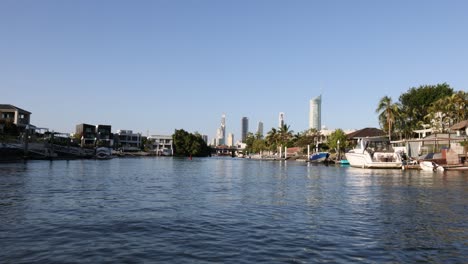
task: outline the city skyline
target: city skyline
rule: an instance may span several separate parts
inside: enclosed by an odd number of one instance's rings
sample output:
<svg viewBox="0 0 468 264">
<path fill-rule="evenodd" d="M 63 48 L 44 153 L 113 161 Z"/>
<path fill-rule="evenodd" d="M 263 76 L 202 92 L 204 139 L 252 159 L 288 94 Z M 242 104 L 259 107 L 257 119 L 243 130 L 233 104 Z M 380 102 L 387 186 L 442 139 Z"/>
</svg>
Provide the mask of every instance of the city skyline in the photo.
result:
<svg viewBox="0 0 468 264">
<path fill-rule="evenodd" d="M 176 128 L 215 137 L 220 114 L 227 113 L 226 130 L 241 137 L 241 117 L 246 116 L 253 125 L 262 120 L 265 132 L 278 127 L 278 112 L 285 112 L 291 131 L 300 132 L 309 129 L 309 100 L 320 93 L 326 100 L 321 109 L 321 124 L 331 129 L 355 129 L 379 126 L 376 108 L 381 97 L 388 96 L 395 101 L 412 87 L 447 83 L 456 90 L 466 90 L 468 86 L 466 75 L 468 71 L 468 35 L 466 31 L 468 2 L 452 0 L 446 1 L 324 1 L 265 2 L 259 1 L 140 1 L 136 3 L 101 1 L 62 1 L 44 0 L 25 3 L 18 1 L 0 1 L 0 33 L 6 41 L 0 42 L 0 60 L 2 103 L 15 105 L 31 112 L 31 124 L 70 134 L 79 123 L 110 124 L 117 130 L 130 130 L 144 134 L 172 134 Z"/>
</svg>

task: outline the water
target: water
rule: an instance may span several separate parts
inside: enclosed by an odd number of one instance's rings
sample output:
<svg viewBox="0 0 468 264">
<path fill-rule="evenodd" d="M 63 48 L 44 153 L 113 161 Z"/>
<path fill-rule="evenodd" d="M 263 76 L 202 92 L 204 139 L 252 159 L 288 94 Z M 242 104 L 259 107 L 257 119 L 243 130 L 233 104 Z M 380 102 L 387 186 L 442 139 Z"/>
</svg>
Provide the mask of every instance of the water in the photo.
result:
<svg viewBox="0 0 468 264">
<path fill-rule="evenodd" d="M 173 158 L 140 158 L 134 159 L 56 161 L 32 161 L 25 163 L 0 164 L 0 263 L 281 263 L 415 263 L 465 263 L 468 256 L 468 172 L 449 172 L 438 174 L 416 171 L 384 170 L 369 170 L 328 166 L 307 166 L 302 163 L 257 161 L 226 158 L 181 159 Z"/>
</svg>

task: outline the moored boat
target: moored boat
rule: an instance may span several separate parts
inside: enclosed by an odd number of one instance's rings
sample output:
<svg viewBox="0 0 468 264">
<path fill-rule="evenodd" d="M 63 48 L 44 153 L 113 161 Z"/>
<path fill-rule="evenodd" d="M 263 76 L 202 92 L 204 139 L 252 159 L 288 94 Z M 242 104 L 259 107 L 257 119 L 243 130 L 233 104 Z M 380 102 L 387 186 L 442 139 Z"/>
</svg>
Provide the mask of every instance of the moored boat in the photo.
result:
<svg viewBox="0 0 468 264">
<path fill-rule="evenodd" d="M 96 149 L 96 153 L 95 155 L 96 159 L 111 159 L 112 157 L 112 149 L 107 147 L 99 147 L 97 148 Z"/>
<path fill-rule="evenodd" d="M 330 154 L 327 152 L 316 152 L 318 153 L 313 153 L 309 158 L 310 162 L 323 162 L 327 160 L 329 158 Z"/>
<path fill-rule="evenodd" d="M 439 172 L 443 172 L 444 170 L 445 169 L 441 166 L 432 161 L 421 161 L 419 162 L 420 168 L 424 171 L 429 171 L 434 172 L 438 171 Z"/>
<path fill-rule="evenodd" d="M 358 143 L 356 147 L 345 154 L 350 166 L 354 167 L 367 168 L 374 168 L 397 169 L 402 167 L 402 159 L 400 153 L 394 151 L 392 147 L 388 138 L 384 137 L 367 137 L 365 138 L 359 138 Z"/>
</svg>

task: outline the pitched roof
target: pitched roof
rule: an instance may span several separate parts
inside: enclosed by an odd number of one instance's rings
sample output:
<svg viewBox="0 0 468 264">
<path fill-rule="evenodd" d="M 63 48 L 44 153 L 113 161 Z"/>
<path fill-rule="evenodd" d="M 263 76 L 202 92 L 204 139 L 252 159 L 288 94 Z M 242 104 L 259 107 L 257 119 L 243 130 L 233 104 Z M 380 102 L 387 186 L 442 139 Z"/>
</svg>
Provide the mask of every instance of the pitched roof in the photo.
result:
<svg viewBox="0 0 468 264">
<path fill-rule="evenodd" d="M 386 134 L 383 130 L 375 128 L 363 128 L 365 129 L 358 130 L 351 133 L 347 134 L 347 138 L 350 139 L 357 138 L 370 137 L 385 136 Z"/>
<path fill-rule="evenodd" d="M 458 123 L 453 125 L 450 129 L 453 130 L 458 130 L 463 129 L 467 127 L 468 127 L 468 120 L 463 120 L 465 121 L 462 121 Z"/>
<path fill-rule="evenodd" d="M 0 104 L 0 109 L 4 109 L 17 110 L 23 112 L 27 112 L 25 113 L 31 114 L 31 112 L 25 110 L 15 106 L 8 104 Z"/>
</svg>

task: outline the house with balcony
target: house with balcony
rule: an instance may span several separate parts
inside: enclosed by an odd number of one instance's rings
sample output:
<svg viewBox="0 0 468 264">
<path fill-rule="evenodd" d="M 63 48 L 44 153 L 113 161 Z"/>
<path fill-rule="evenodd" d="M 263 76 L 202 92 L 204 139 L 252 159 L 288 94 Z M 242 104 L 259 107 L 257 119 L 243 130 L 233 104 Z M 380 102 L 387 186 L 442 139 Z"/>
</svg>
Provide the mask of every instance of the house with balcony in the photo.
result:
<svg viewBox="0 0 468 264">
<path fill-rule="evenodd" d="M 94 125 L 82 123 L 83 124 L 80 124 L 76 125 L 75 135 L 78 135 L 81 141 L 80 142 L 81 147 L 90 146 L 94 146 L 97 139 L 96 130 L 96 126 Z"/>
<path fill-rule="evenodd" d="M 148 140 L 150 140 L 153 142 L 151 152 L 152 152 L 159 156 L 172 156 L 173 154 L 173 140 L 171 135 L 152 135 L 148 137 Z"/>
<path fill-rule="evenodd" d="M 113 145 L 113 135 L 111 131 L 111 125 L 96 125 L 98 126 L 83 123 L 76 125 L 75 135 L 81 138 L 81 144 L 80 142 L 81 147 L 86 147 L 84 146 L 91 147 L 99 146 L 112 147 Z"/>
<path fill-rule="evenodd" d="M 135 133 L 134 134 L 132 130 L 118 130 L 114 137 L 114 142 L 116 147 L 121 150 L 125 152 L 132 151 L 137 151 L 141 150 L 141 146 L 142 138 L 141 133 Z"/>
<path fill-rule="evenodd" d="M 28 128 L 35 129 L 33 128 L 35 127 L 30 125 L 30 118 L 31 112 L 25 110 L 15 106 L 8 104 L 0 104 L 0 132 L 3 132 L 4 127 L 6 123 L 11 123 L 16 125 L 21 132 Z"/>
</svg>

